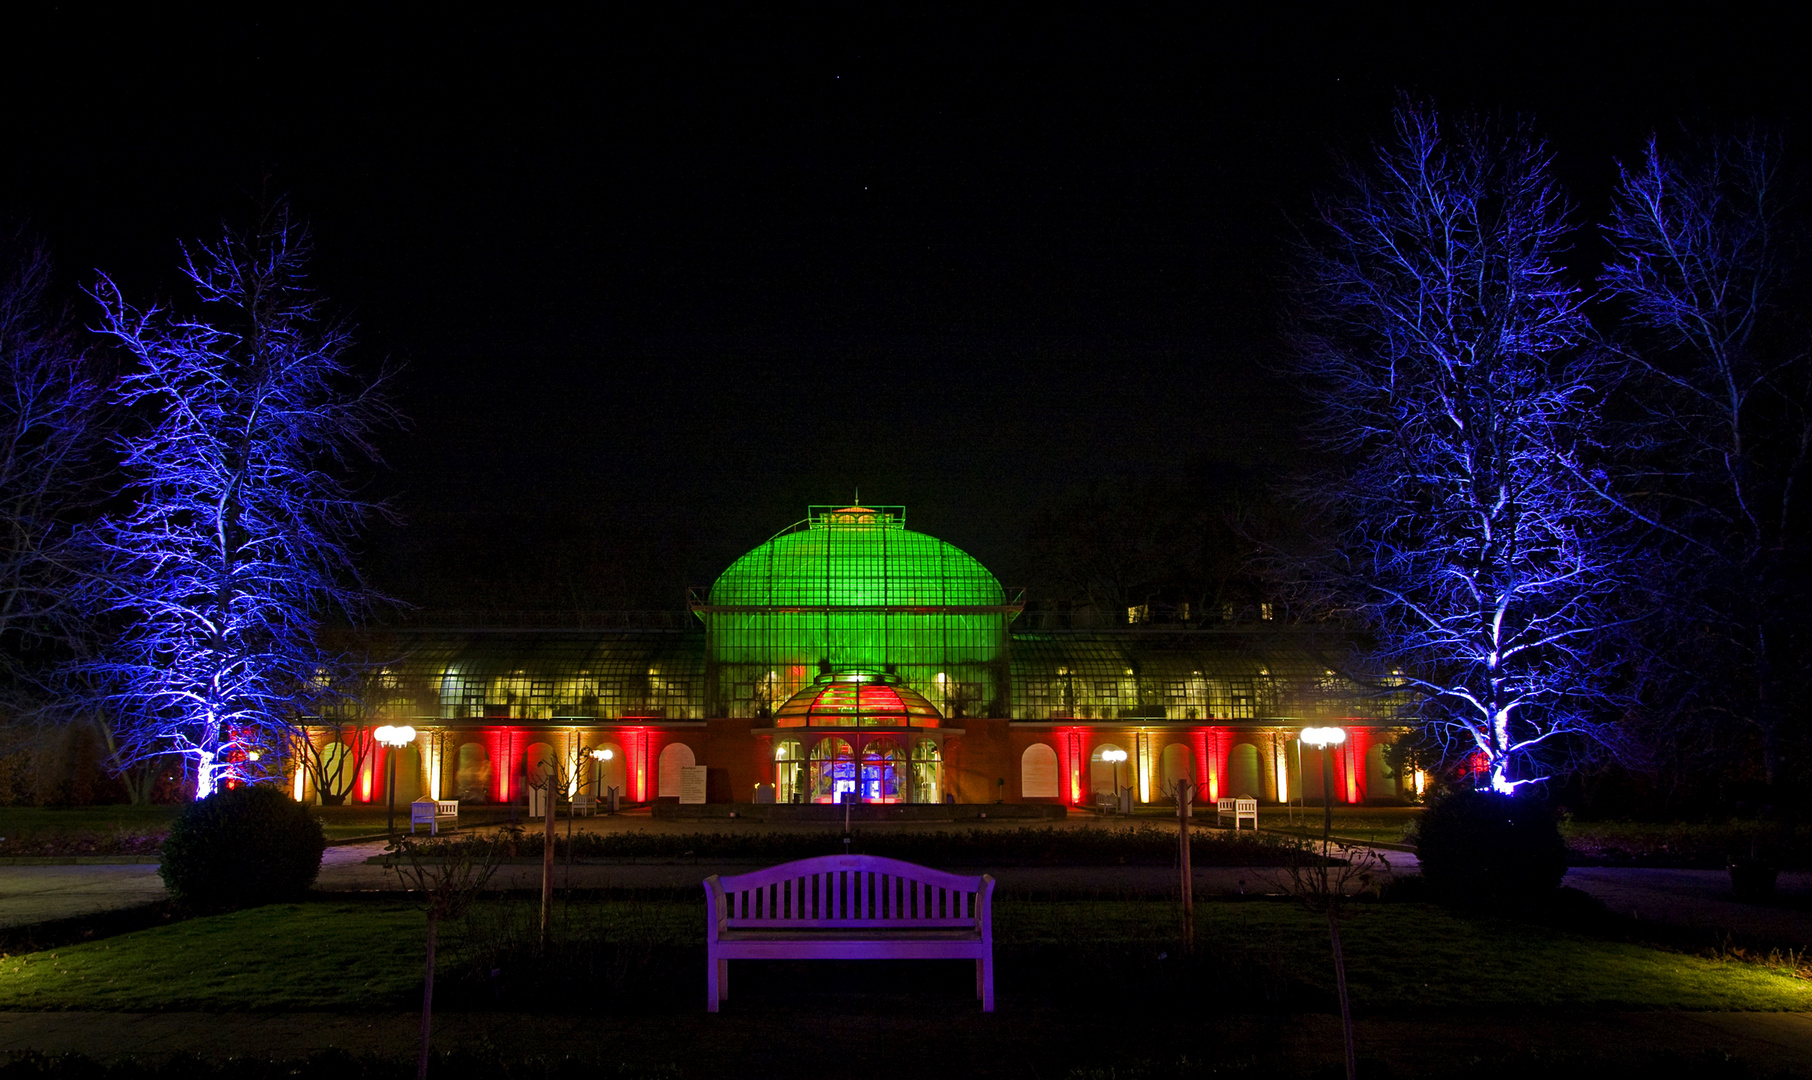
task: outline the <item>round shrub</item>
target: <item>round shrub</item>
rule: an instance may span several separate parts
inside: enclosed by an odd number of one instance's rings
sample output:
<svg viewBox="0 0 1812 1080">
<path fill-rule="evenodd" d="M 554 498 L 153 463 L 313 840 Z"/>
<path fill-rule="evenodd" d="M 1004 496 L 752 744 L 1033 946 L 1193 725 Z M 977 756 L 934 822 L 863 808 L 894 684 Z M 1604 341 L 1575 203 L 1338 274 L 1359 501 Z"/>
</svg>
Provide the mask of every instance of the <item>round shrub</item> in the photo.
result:
<svg viewBox="0 0 1812 1080">
<path fill-rule="evenodd" d="M 318 874 L 326 842 L 320 822 L 306 807 L 275 787 L 252 785 L 218 792 L 188 805 L 175 820 L 163 848 L 160 873 L 168 889 L 184 902 L 202 908 L 219 909 L 249 906 L 296 898 L 306 892 Z"/>
<path fill-rule="evenodd" d="M 1424 810 L 1417 827 L 1417 852 L 1423 875 L 1430 888 L 1447 898 L 1485 902 L 1547 894 L 1557 888 L 1567 869 L 1567 849 L 1553 814 L 1535 799 L 1510 797 L 1489 791 L 1458 789 L 1439 796 Z"/>
</svg>

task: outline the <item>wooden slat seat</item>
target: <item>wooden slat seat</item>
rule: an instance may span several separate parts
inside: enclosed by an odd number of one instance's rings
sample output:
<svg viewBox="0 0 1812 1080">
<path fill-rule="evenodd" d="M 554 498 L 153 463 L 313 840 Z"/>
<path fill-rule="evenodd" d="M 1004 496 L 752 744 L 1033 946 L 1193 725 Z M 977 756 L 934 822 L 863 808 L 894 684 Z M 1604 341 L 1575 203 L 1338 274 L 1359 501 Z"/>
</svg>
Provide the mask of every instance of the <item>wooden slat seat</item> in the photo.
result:
<svg viewBox="0 0 1812 1080">
<path fill-rule="evenodd" d="M 728 967 L 730 959 L 970 959 L 976 963 L 977 995 L 986 1011 L 993 1011 L 991 904 L 994 880 L 990 875 L 962 876 L 883 857 L 854 855 L 802 860 L 740 875 L 712 876 L 703 883 L 707 894 L 708 1010 L 716 1011 L 729 994 Z"/>
</svg>

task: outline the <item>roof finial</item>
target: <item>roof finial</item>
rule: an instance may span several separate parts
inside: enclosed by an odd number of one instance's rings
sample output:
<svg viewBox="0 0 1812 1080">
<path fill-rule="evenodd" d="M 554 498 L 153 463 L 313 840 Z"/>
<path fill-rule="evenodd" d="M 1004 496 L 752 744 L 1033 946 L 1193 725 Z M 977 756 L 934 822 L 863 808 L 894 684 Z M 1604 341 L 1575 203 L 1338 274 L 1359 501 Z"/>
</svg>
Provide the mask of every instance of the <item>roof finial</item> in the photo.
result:
<svg viewBox="0 0 1812 1080">
<path fill-rule="evenodd" d="M 859 490 L 859 484 L 855 488 L 855 496 L 854 505 L 859 506 L 861 505 Z"/>
</svg>

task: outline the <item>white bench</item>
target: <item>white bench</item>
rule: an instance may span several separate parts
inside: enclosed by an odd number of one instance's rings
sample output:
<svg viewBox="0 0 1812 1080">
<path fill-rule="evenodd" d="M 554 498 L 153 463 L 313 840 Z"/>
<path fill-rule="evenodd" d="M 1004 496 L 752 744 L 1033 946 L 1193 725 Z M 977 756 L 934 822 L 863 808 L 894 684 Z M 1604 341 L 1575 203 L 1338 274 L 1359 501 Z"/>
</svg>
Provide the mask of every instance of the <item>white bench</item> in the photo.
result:
<svg viewBox="0 0 1812 1080">
<path fill-rule="evenodd" d="M 973 959 L 976 966 L 976 993 L 986 1013 L 994 1007 L 991 902 L 995 881 L 990 875 L 962 876 L 878 856 L 834 855 L 793 862 L 748 873 L 706 879 L 708 1011 L 716 1012 L 729 995 L 730 959 Z"/>
<path fill-rule="evenodd" d="M 595 797 L 589 794 L 580 793 L 573 795 L 570 801 L 570 816 L 591 816 L 595 814 L 596 801 Z"/>
<path fill-rule="evenodd" d="M 1234 828 L 1238 831 L 1240 821 L 1251 821 L 1256 832 L 1258 827 L 1257 816 L 1257 798 L 1222 798 L 1217 801 L 1217 824 L 1225 825 L 1228 819 L 1232 817 Z"/>
<path fill-rule="evenodd" d="M 435 800 L 423 798 L 413 801 L 410 806 L 411 835 L 415 833 L 417 824 L 426 824 L 430 829 L 430 835 L 437 835 L 439 823 L 446 821 L 457 827 L 459 800 Z"/>
</svg>

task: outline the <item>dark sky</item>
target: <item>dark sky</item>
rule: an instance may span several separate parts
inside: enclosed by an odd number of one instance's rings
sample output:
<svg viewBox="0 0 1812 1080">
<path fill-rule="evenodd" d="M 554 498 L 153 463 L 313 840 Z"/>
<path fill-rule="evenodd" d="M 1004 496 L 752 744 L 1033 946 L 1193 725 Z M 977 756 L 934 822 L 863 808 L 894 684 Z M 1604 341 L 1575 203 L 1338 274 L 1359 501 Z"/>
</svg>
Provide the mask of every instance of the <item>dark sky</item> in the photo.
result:
<svg viewBox="0 0 1812 1080">
<path fill-rule="evenodd" d="M 1529 112 L 1554 139 L 1563 172 L 1588 212 L 1647 130 L 1755 117 L 1799 123 L 1809 98 L 1797 31 L 1718 6 L 1659 25 L 1646 7 L 1590 25 L 1511 7 L 1440 21 L 1284 12 L 1269 19 L 1042 23 L 944 18 L 872 23 L 681 14 L 666 22 L 452 20 L 431 7 L 185 22 L 56 4 L 0 25 L 6 126 L 0 137 L 0 213 L 28 218 L 50 241 L 72 285 L 105 268 L 141 299 L 172 294 L 176 241 L 245 218 L 266 169 L 315 227 L 321 288 L 359 323 L 362 358 L 406 364 L 397 399 L 414 423 L 391 443 L 387 477 L 409 524 L 373 541 L 380 576 L 407 599 L 505 604 L 511 592 L 577 607 L 667 606 L 813 504 L 851 498 L 908 505 L 911 523 L 974 552 L 1011 583 L 1032 575 L 1023 541 L 1030 516 L 1077 486 L 1279 460 L 1292 441 L 1290 397 L 1269 382 L 1286 223 L 1331 176 L 1333 153 L 1382 132 L 1398 91 L 1427 95 L 1448 107 Z"/>
</svg>

